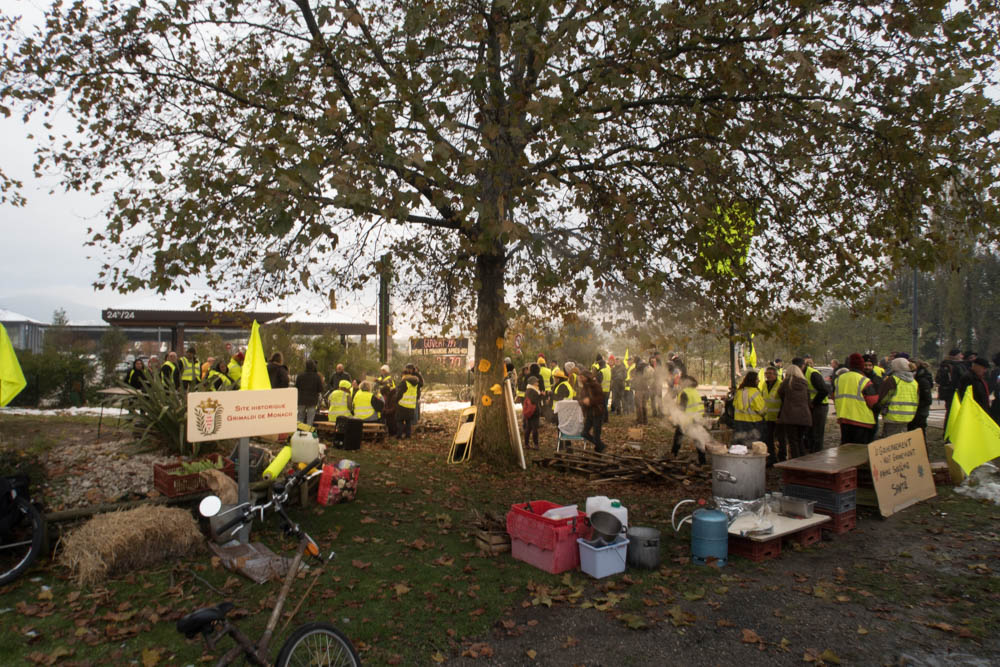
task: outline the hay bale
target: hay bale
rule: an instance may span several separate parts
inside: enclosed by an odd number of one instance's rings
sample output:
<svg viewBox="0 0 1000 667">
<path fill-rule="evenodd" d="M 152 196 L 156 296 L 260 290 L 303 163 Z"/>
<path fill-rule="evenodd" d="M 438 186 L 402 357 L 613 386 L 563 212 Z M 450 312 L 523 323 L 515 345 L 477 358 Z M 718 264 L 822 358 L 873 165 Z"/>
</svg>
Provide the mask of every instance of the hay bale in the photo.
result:
<svg viewBox="0 0 1000 667">
<path fill-rule="evenodd" d="M 59 562 L 69 568 L 80 585 L 89 585 L 103 581 L 106 577 L 133 570 L 147 568 L 164 561 L 186 556 L 204 542 L 197 523 L 189 511 L 177 508 L 150 505 L 128 510 L 98 515 L 63 538 Z"/>
</svg>

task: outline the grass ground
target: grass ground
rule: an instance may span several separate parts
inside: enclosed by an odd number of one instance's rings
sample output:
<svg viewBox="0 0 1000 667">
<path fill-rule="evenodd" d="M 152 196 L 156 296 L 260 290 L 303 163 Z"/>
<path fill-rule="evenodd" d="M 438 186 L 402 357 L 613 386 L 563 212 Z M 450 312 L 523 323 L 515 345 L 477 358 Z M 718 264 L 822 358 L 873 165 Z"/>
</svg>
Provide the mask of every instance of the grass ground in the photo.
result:
<svg viewBox="0 0 1000 667">
<path fill-rule="evenodd" d="M 293 514 L 323 547 L 339 554 L 287 627 L 277 632 L 277 643 L 301 622 L 328 619 L 353 639 L 367 664 L 493 663 L 502 664 L 718 664 L 735 658 L 746 664 L 834 663 L 888 664 L 902 655 L 966 654 L 985 659 L 999 654 L 995 628 L 1000 618 L 1000 586 L 995 573 L 998 542 L 995 506 L 939 489 L 939 496 L 886 520 L 864 512 L 857 531 L 761 564 L 734 557 L 725 569 L 690 566 L 687 531 L 675 535 L 667 526 L 676 501 L 710 492 L 703 485 L 591 484 L 582 478 L 530 465 L 528 471 L 499 476 L 473 461 L 456 467 L 444 463 L 456 416 L 427 418 L 424 432 L 405 444 L 390 443 L 349 453 L 361 466 L 360 490 L 356 501 L 327 508 L 298 508 Z M 78 587 L 60 564 L 49 560 L 0 592 L 0 664 L 195 664 L 208 659 L 200 642 L 177 635 L 173 621 L 195 608 L 225 599 L 235 601 L 244 630 L 261 632 L 278 585 L 256 585 L 214 564 L 207 550 L 183 560 L 117 576 L 99 586 Z M 551 575 L 508 557 L 483 557 L 476 548 L 471 526 L 476 512 L 506 513 L 512 503 L 538 499 L 581 504 L 590 495 L 618 496 L 629 509 L 631 523 L 661 529 L 663 566 L 654 572 L 636 571 L 596 582 L 580 572 Z M 0 418 L 0 444 L 5 464 L 20 450 L 26 462 L 40 470 L 54 440 L 76 437 L 84 447 L 97 428 L 91 420 Z M 293 548 L 273 523 L 255 528 L 254 539 L 289 554 Z M 647 432 L 648 449 L 668 449 L 673 431 L 655 424 Z M 605 438 L 611 445 L 624 442 L 626 422 L 613 417 Z M 311 582 L 311 572 L 295 583 L 286 611 L 292 609 Z M 543 431 L 543 454 L 552 448 L 555 432 Z M 778 487 L 772 472 L 768 488 Z"/>
</svg>

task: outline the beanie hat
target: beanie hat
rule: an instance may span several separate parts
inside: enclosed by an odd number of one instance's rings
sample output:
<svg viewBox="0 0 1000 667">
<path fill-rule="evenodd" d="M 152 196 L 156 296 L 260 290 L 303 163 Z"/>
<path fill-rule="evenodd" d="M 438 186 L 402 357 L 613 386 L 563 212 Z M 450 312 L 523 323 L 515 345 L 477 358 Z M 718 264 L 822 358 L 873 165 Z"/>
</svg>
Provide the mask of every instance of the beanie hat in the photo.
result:
<svg viewBox="0 0 1000 667">
<path fill-rule="evenodd" d="M 848 367 L 853 370 L 864 370 L 864 359 L 860 353 L 852 353 L 848 359 Z"/>
<path fill-rule="evenodd" d="M 891 362 L 890 367 L 892 371 L 905 372 L 910 371 L 910 362 L 906 358 L 898 357 Z"/>
<path fill-rule="evenodd" d="M 611 362 L 615 361 L 616 358 L 614 354 L 613 353 L 609 353 L 608 357 L 608 361 Z"/>
<path fill-rule="evenodd" d="M 351 383 L 347 380 L 343 380 L 339 381 L 338 387 L 342 389 L 350 389 L 351 387 Z"/>
</svg>

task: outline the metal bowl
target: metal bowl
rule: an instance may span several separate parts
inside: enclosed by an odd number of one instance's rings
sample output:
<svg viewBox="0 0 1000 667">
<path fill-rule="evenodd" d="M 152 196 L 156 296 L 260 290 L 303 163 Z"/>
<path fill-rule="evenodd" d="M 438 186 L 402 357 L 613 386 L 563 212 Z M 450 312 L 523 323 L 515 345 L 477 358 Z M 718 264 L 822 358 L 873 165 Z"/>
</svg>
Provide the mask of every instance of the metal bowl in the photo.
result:
<svg viewBox="0 0 1000 667">
<path fill-rule="evenodd" d="M 609 542 L 613 542 L 621 533 L 622 529 L 622 524 L 618 517 L 611 513 L 604 511 L 595 511 L 591 515 L 589 520 L 594 532 L 594 537 L 603 539 Z"/>
</svg>

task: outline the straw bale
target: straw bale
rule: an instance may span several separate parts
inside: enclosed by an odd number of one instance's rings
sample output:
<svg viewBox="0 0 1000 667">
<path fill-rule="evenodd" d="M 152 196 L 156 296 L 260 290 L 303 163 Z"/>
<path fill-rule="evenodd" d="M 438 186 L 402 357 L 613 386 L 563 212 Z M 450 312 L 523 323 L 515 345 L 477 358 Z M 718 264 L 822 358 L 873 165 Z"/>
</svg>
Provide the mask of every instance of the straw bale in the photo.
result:
<svg viewBox="0 0 1000 667">
<path fill-rule="evenodd" d="M 204 542 L 197 523 L 188 510 L 151 505 L 98 515 L 63 538 L 59 561 L 69 568 L 80 585 L 89 585 L 101 582 L 107 577 L 130 571 L 147 568 L 164 561 L 186 556 Z"/>
</svg>

